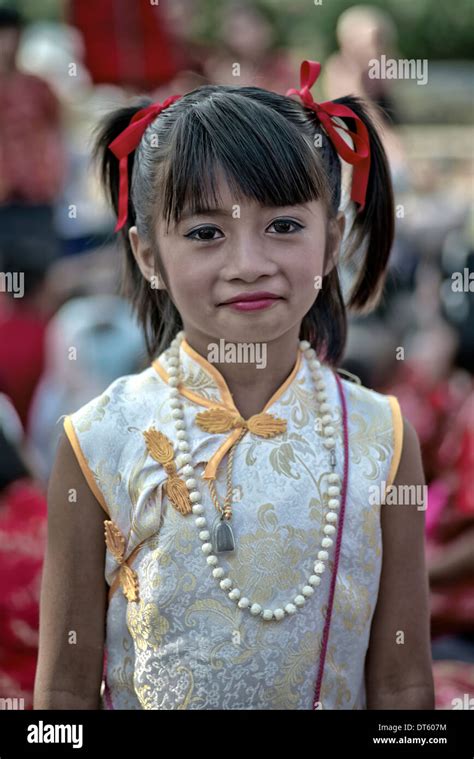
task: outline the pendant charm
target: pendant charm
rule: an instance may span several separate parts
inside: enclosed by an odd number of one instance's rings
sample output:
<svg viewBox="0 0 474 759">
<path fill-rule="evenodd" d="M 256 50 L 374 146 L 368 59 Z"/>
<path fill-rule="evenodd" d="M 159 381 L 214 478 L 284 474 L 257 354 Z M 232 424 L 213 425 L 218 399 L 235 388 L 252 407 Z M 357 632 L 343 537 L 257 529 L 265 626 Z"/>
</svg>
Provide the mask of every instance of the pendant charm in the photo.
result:
<svg viewBox="0 0 474 759">
<path fill-rule="evenodd" d="M 215 553 L 229 552 L 234 551 L 235 547 L 234 535 L 231 527 L 227 520 L 218 517 L 213 526 L 212 541 Z"/>
</svg>

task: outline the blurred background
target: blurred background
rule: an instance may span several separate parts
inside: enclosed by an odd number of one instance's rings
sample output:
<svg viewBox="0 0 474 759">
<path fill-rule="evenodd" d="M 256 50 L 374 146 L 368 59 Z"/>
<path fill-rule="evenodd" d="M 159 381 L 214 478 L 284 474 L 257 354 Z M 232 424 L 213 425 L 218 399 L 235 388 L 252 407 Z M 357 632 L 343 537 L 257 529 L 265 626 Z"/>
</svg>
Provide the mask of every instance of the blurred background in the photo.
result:
<svg viewBox="0 0 474 759">
<path fill-rule="evenodd" d="M 473 13 L 471 0 L 447 4 L 434 0 L 389 0 L 358 5 L 346 0 L 253 0 L 249 2 L 202 0 L 35 0 L 0 2 L 0 698 L 23 697 L 25 708 L 31 708 L 38 639 L 38 603 L 46 530 L 45 490 L 61 428 L 60 418 L 99 394 L 116 377 L 141 370 L 148 364 L 143 341 L 126 302 L 118 295 L 119 255 L 113 236 L 115 221 L 107 210 L 90 163 L 92 130 L 103 113 L 144 92 L 157 100 L 208 83 L 260 86 L 283 93 L 299 84 L 299 64 L 305 57 L 323 62 L 323 73 L 313 91 L 316 101 L 352 93 L 362 95 L 381 108 L 383 139 L 390 159 L 397 204 L 396 239 L 383 299 L 372 315 L 352 318 L 344 368 L 356 374 L 367 387 L 398 396 L 403 412 L 419 433 L 429 490 L 426 535 L 431 590 L 433 659 L 437 709 L 461 708 L 454 699 L 474 698 L 474 494 L 470 483 L 474 469 L 473 310 L 474 271 L 473 160 Z M 428 77 L 371 78 L 369 61 L 386 59 L 426 61 Z M 232 76 L 232 63 L 240 62 L 240 77 Z M 350 282 L 351 270 L 343 270 L 343 282 Z"/>
</svg>

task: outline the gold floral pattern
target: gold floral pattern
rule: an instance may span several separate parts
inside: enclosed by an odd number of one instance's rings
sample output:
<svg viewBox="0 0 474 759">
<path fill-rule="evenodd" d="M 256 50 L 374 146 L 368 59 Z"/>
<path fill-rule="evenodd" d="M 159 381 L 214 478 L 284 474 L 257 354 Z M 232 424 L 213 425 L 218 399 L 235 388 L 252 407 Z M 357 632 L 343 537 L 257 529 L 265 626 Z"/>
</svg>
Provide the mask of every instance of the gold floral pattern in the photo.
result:
<svg viewBox="0 0 474 759">
<path fill-rule="evenodd" d="M 110 536 L 106 556 L 105 578 L 111 585 L 123 563 L 136 575 L 138 594 L 134 602 L 120 592 L 110 597 L 106 637 L 111 661 L 108 682 L 115 708 L 152 709 L 311 709 L 334 559 L 332 552 L 320 585 L 300 612 L 275 624 L 256 619 L 231 602 L 213 578 L 201 549 L 202 543 L 193 520 L 185 520 L 172 503 L 165 485 L 169 474 L 158 460 L 157 439 L 149 441 L 156 459 L 144 441 L 143 431 L 158 431 L 176 446 L 174 422 L 168 405 L 168 385 L 153 367 L 139 375 L 118 380 L 104 396 L 71 416 L 87 463 L 99 482 L 111 514 Z M 327 454 L 317 427 L 311 377 L 304 361 L 294 379 L 268 411 L 287 425 L 276 437 L 244 437 L 235 450 L 233 475 L 235 550 L 219 561 L 241 592 L 270 609 L 286 602 L 305 584 L 321 539 L 327 495 Z M 365 709 L 364 665 L 377 598 L 382 561 L 382 537 L 379 506 L 369 503 L 368 488 L 387 480 L 394 452 L 394 426 L 388 398 L 348 381 L 343 381 L 349 413 L 350 481 L 321 697 L 323 709 Z M 196 401 L 183 395 L 183 404 L 198 481 L 222 441 L 193 422 L 198 414 L 207 415 Z M 185 388 L 219 405 L 223 403 L 214 378 L 186 352 L 181 355 Z M 336 423 L 340 422 L 339 397 L 331 369 L 323 367 Z M 211 525 L 217 515 L 207 488 L 200 487 L 205 515 Z M 337 469 L 342 471 L 342 435 L 336 431 Z M 123 561 L 137 550 L 132 569 Z M 133 597 L 133 581 L 128 588 L 126 577 L 123 582 Z"/>
</svg>

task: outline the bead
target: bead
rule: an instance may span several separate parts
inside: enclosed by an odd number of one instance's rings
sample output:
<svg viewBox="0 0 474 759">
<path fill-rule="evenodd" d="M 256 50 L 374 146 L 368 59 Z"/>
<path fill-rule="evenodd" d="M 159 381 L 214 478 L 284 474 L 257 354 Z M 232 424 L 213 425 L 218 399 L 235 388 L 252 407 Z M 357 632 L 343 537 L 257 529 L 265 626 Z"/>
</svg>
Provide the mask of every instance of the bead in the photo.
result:
<svg viewBox="0 0 474 759">
<path fill-rule="evenodd" d="M 200 528 L 203 527 L 205 527 L 207 523 L 206 519 L 203 517 L 198 517 L 195 521 L 196 526 Z"/>
<path fill-rule="evenodd" d="M 183 465 L 190 464 L 191 460 L 191 455 L 187 453 L 182 453 L 184 454 L 179 454 L 176 458 L 176 464 L 178 468 L 181 468 Z"/>
<path fill-rule="evenodd" d="M 250 607 L 250 613 L 255 616 L 259 615 L 261 613 L 262 609 L 262 608 L 259 604 L 255 603 Z"/>
<path fill-rule="evenodd" d="M 334 525 L 328 524 L 323 528 L 323 532 L 327 535 L 330 535 L 335 533 L 336 531 L 336 527 L 335 529 Z"/>
<path fill-rule="evenodd" d="M 335 433 L 335 428 L 332 426 L 328 426 L 324 428 L 324 435 L 327 437 L 332 437 Z"/>
<path fill-rule="evenodd" d="M 341 482 L 340 481 L 340 477 L 339 474 L 334 472 L 335 473 L 330 473 L 328 476 L 328 482 L 332 484 Z"/>
<path fill-rule="evenodd" d="M 173 399 L 181 397 L 177 388 L 171 388 L 169 392 L 170 392 L 170 397 Z"/>
<path fill-rule="evenodd" d="M 232 586 L 232 581 L 228 578 L 224 578 L 226 579 L 221 580 L 220 585 L 221 589 L 226 590 L 230 590 L 230 589 Z"/>
<path fill-rule="evenodd" d="M 243 597 L 239 600 L 238 604 L 239 608 L 244 609 L 244 608 L 248 608 L 250 606 L 250 602 L 248 598 L 244 597 Z"/>
<path fill-rule="evenodd" d="M 273 617 L 273 610 L 269 609 L 265 609 L 262 614 L 263 619 L 266 620 L 271 620 Z"/>
<path fill-rule="evenodd" d="M 309 585 L 307 585 L 303 587 L 302 592 L 305 597 L 308 597 L 314 594 L 314 589 Z"/>
<path fill-rule="evenodd" d="M 320 405 L 319 410 L 321 414 L 324 414 L 331 411 L 330 405 L 327 403 L 325 402 Z"/>
<path fill-rule="evenodd" d="M 216 566 L 218 562 L 217 556 L 213 555 L 209 555 L 206 560 L 209 566 Z"/>
<path fill-rule="evenodd" d="M 325 382 L 324 381 L 320 379 L 321 380 L 317 380 L 315 383 L 316 390 L 320 392 L 324 392 L 326 388 Z"/>
<path fill-rule="evenodd" d="M 328 489 L 328 495 L 331 497 L 338 497 L 340 494 L 340 489 L 339 487 L 335 485 L 331 485 Z"/>
<path fill-rule="evenodd" d="M 209 543 L 204 543 L 201 548 L 204 554 L 211 554 L 213 548 L 212 543 L 211 543 L 207 542 Z"/>
<path fill-rule="evenodd" d="M 325 566 L 323 562 L 319 561 L 316 561 L 314 565 L 314 570 L 316 574 L 320 574 L 324 573 L 325 569 Z"/>
<path fill-rule="evenodd" d="M 285 610 L 287 614 L 294 614 L 297 610 L 296 606 L 294 604 L 290 603 L 285 606 Z"/>
<path fill-rule="evenodd" d="M 301 342 L 300 340 L 299 346 L 302 351 L 304 351 L 308 350 L 311 346 L 311 344 L 306 340 L 302 340 Z"/>
<path fill-rule="evenodd" d="M 197 483 L 196 479 L 194 478 L 187 478 L 185 482 L 186 486 L 190 491 L 194 489 L 196 487 Z"/>
<path fill-rule="evenodd" d="M 189 452 L 190 448 L 188 443 L 186 441 L 182 440 L 181 441 L 177 443 L 179 444 L 177 446 L 180 451 L 185 452 L 183 453 Z"/>
<path fill-rule="evenodd" d="M 185 429 L 185 423 L 183 419 L 179 419 L 175 421 L 175 426 L 176 430 L 181 430 Z"/>
<path fill-rule="evenodd" d="M 311 347 L 310 347 L 304 351 L 304 354 L 307 360 L 312 360 L 315 358 L 316 354 L 315 350 Z"/>
<path fill-rule="evenodd" d="M 283 618 L 285 614 L 284 610 L 281 608 L 276 608 L 273 613 L 276 620 L 279 620 Z"/>
<path fill-rule="evenodd" d="M 177 439 L 180 440 L 186 440 L 187 438 L 187 436 L 185 430 L 178 430 L 177 433 Z"/>
<path fill-rule="evenodd" d="M 171 408 L 179 408 L 181 407 L 181 403 L 180 399 L 172 399 L 169 404 Z"/>
<path fill-rule="evenodd" d="M 241 593 L 239 589 L 235 588 L 228 593 L 230 599 L 234 601 L 238 601 L 240 597 Z"/>
<path fill-rule="evenodd" d="M 192 512 L 195 514 L 199 515 L 203 514 L 204 510 L 204 509 L 203 505 L 199 503 L 195 503 L 192 507 Z"/>
<path fill-rule="evenodd" d="M 309 578 L 309 581 L 310 585 L 315 586 L 319 585 L 321 581 L 321 579 L 319 576 L 315 575 L 311 575 Z"/>
<path fill-rule="evenodd" d="M 304 596 L 302 595 L 297 595 L 294 600 L 294 604 L 299 607 L 302 607 L 306 602 L 306 600 Z"/>
<path fill-rule="evenodd" d="M 328 506 L 331 510 L 338 509 L 340 506 L 340 500 L 335 498 L 331 498 L 328 502 Z"/>
<path fill-rule="evenodd" d="M 337 518 L 338 518 L 337 514 L 334 512 L 331 511 L 326 514 L 325 518 L 327 522 L 333 523 L 337 522 Z"/>
<path fill-rule="evenodd" d="M 191 502 L 196 504 L 200 502 L 201 496 L 199 492 L 200 491 L 194 490 L 189 493 L 189 497 Z"/>
<path fill-rule="evenodd" d="M 199 534 L 200 539 L 204 541 L 209 540 L 210 536 L 210 532 L 207 530 L 203 530 L 205 531 L 200 531 Z"/>
<path fill-rule="evenodd" d="M 324 550 L 320 550 L 318 553 L 318 559 L 322 561 L 327 561 L 329 557 L 329 556 L 328 552 Z"/>
<path fill-rule="evenodd" d="M 179 383 L 179 379 L 176 377 L 170 377 L 168 380 L 168 384 L 172 387 L 178 387 Z"/>
<path fill-rule="evenodd" d="M 172 418 L 176 420 L 180 420 L 184 418 L 184 412 L 181 408 L 177 408 L 172 410 L 171 414 Z"/>
<path fill-rule="evenodd" d="M 324 392 L 317 392 L 316 395 L 318 402 L 322 403 L 326 401 L 327 401 L 327 394 Z"/>
<path fill-rule="evenodd" d="M 335 442 L 334 438 L 328 438 L 323 441 L 323 445 L 327 448 L 330 449 L 335 447 Z"/>
<path fill-rule="evenodd" d="M 223 577 L 224 575 L 224 569 L 221 567 L 217 567 L 212 570 L 212 573 L 214 577 L 214 578 L 219 579 Z"/>
<path fill-rule="evenodd" d="M 183 474 L 186 476 L 193 475 L 194 473 L 194 467 L 187 464 L 183 469 Z"/>
<path fill-rule="evenodd" d="M 323 425 L 330 424 L 333 422 L 333 419 L 332 415 L 328 414 L 324 414 L 321 420 Z M 331 475 L 328 476 L 331 477 Z"/>
<path fill-rule="evenodd" d="M 327 537 L 325 537 L 321 542 L 322 547 L 324 548 L 328 548 L 332 546 L 333 545 L 333 541 L 331 538 Z"/>
</svg>

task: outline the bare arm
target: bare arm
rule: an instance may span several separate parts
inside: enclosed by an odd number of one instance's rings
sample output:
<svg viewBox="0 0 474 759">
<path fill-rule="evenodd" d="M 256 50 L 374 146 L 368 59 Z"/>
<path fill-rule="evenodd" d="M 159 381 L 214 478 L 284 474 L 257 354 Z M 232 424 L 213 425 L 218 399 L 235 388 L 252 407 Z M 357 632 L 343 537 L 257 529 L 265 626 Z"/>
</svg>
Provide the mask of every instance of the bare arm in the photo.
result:
<svg viewBox="0 0 474 759">
<path fill-rule="evenodd" d="M 434 709 L 434 692 L 430 640 L 429 592 L 424 550 L 424 510 L 415 495 L 409 502 L 381 505 L 381 520 L 383 540 L 383 561 L 378 599 L 373 619 L 366 667 L 367 709 Z M 404 440 L 401 458 L 394 486 L 425 484 L 418 438 L 412 426 L 404 419 Z"/>
<path fill-rule="evenodd" d="M 108 517 L 91 491 L 81 471 L 66 435 L 62 435 L 49 485 L 48 496 L 48 536 L 41 591 L 39 652 L 34 695 L 34 709 L 99 709 L 103 659 L 107 597 L 107 585 L 104 577 L 105 545 L 103 521 Z M 76 500 L 70 500 L 75 490 Z"/>
</svg>

